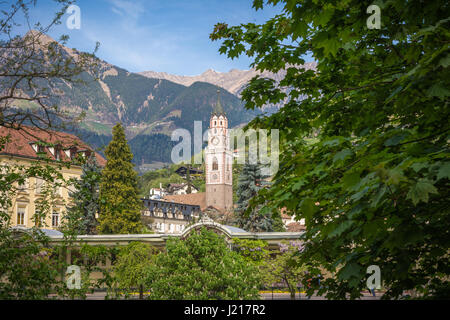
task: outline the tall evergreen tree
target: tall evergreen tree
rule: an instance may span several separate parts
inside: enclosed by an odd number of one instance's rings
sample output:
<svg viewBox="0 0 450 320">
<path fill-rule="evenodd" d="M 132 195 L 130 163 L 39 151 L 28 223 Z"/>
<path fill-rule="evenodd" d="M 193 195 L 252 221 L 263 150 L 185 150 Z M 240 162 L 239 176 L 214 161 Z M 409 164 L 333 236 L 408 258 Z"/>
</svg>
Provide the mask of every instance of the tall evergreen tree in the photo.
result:
<svg viewBox="0 0 450 320">
<path fill-rule="evenodd" d="M 100 210 L 98 231 L 103 234 L 117 234 L 138 233 L 142 231 L 143 226 L 140 220 L 141 210 L 142 204 L 138 196 L 137 179 L 137 173 L 134 171 L 132 161 L 133 156 L 128 145 L 122 125 L 119 123 L 113 127 L 113 138 L 105 150 L 107 163 L 102 172 L 102 177 L 100 187 Z"/>
<path fill-rule="evenodd" d="M 262 187 L 263 179 L 265 178 L 261 173 L 260 166 L 257 164 L 246 163 L 243 168 L 241 175 L 239 176 L 237 189 L 238 199 L 236 213 L 236 221 L 238 226 L 248 231 L 256 232 L 261 231 L 273 231 L 273 222 L 272 215 L 268 212 L 261 212 L 259 207 L 253 210 L 249 213 L 246 212 L 249 205 L 249 201 L 256 196 Z"/>
<path fill-rule="evenodd" d="M 99 210 L 99 187 L 101 176 L 101 170 L 98 165 L 94 154 L 92 154 L 82 166 L 82 174 L 80 179 L 74 181 L 73 184 L 75 191 L 69 193 L 71 198 L 73 199 L 73 205 L 69 207 L 64 223 L 63 228 L 67 228 L 67 232 L 74 234 L 95 234 L 98 223 L 96 219 L 96 214 Z"/>
</svg>

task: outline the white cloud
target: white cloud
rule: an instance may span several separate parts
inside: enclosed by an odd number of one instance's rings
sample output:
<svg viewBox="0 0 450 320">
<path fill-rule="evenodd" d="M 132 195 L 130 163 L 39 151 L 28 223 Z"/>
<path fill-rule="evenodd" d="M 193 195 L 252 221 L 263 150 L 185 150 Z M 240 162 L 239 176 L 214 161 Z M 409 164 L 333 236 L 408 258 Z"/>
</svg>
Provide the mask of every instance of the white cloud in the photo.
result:
<svg viewBox="0 0 450 320">
<path fill-rule="evenodd" d="M 118 15 L 126 16 L 131 19 L 137 20 L 145 11 L 145 9 L 142 3 L 143 2 L 138 1 L 116 0 L 110 0 L 110 4 L 111 3 L 113 7 L 110 9 L 114 12 L 120 14 Z"/>
</svg>

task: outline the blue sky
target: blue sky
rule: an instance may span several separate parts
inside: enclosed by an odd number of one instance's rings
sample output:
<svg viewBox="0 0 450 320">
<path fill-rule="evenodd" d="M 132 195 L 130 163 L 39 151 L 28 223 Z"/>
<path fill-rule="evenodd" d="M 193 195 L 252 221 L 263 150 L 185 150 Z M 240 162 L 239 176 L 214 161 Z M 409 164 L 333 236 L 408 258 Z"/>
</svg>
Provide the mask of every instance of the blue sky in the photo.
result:
<svg viewBox="0 0 450 320">
<path fill-rule="evenodd" d="M 234 68 L 248 70 L 251 60 L 246 57 L 232 60 L 218 53 L 220 42 L 213 42 L 208 38 L 216 22 L 225 22 L 231 25 L 248 22 L 262 23 L 276 14 L 281 12 L 281 8 L 268 7 L 263 10 L 255 11 L 251 6 L 251 0 L 90 0 L 78 0 L 77 4 L 81 10 L 81 29 L 68 29 L 65 24 L 69 15 L 64 15 L 62 24 L 52 29 L 51 36 L 58 38 L 63 33 L 71 36 L 67 46 L 84 51 L 92 51 L 97 40 L 101 43 L 97 56 L 111 63 L 133 72 L 145 71 L 149 70 L 184 75 L 198 75 L 208 69 L 224 72 Z M 38 0 L 36 7 L 31 10 L 32 20 L 49 21 L 56 7 L 52 0 Z"/>
</svg>

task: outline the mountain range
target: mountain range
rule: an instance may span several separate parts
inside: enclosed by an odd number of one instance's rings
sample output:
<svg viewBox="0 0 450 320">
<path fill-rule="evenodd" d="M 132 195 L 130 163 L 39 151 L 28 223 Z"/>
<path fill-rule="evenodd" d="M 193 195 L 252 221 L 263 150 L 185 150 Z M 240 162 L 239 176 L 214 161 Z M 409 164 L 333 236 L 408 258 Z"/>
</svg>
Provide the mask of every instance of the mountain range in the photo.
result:
<svg viewBox="0 0 450 320">
<path fill-rule="evenodd" d="M 238 96 L 248 82 L 254 77 L 258 75 L 264 77 L 273 79 L 278 82 L 286 75 L 285 69 L 277 73 L 267 72 L 269 71 L 260 72 L 253 68 L 248 70 L 231 69 L 229 72 L 218 72 L 212 69 L 206 71 L 199 75 L 190 76 L 176 75 L 163 72 L 146 71 L 137 73 L 150 78 L 154 78 L 168 80 L 182 85 L 189 86 L 196 82 L 205 82 L 213 84 L 222 88 Z M 313 69 L 317 66 L 315 62 L 304 63 L 303 67 L 306 70 Z"/>
<path fill-rule="evenodd" d="M 192 132 L 195 119 L 203 122 L 203 130 L 207 129 L 211 112 L 217 102 L 219 90 L 221 103 L 229 119 L 230 128 L 247 123 L 262 111 L 246 110 L 239 96 L 247 81 L 259 73 L 255 70 L 240 70 L 234 69 L 224 73 L 209 70 L 197 76 L 181 76 L 149 71 L 133 73 L 97 58 L 96 65 L 93 70 L 86 70 L 79 76 L 83 83 L 70 83 L 62 79 L 53 79 L 49 88 L 53 93 L 51 102 L 57 105 L 62 109 L 73 114 L 85 113 L 85 118 L 74 132 L 92 146 L 101 149 L 111 140 L 111 129 L 117 122 L 121 122 L 125 128 L 131 149 L 134 155 L 134 163 L 139 164 L 155 162 L 170 162 L 171 147 L 176 143 L 171 141 L 170 134 L 175 128 L 185 128 Z M 77 50 L 58 44 L 59 53 L 64 57 L 78 55 Z M 50 36 L 31 31 L 43 45 L 54 41 Z M 282 72 L 278 74 L 262 74 L 278 81 L 283 76 Z M 35 107 L 32 103 L 22 103 L 20 107 L 30 108 Z"/>
</svg>

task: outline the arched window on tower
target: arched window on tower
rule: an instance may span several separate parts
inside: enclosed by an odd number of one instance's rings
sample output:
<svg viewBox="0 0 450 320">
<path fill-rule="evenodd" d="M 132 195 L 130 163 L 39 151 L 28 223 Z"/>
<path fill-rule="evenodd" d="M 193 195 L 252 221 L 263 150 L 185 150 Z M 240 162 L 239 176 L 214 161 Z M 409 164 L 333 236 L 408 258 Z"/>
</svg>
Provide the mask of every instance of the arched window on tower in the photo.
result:
<svg viewBox="0 0 450 320">
<path fill-rule="evenodd" d="M 218 170 L 218 162 L 216 157 L 213 158 L 212 170 Z"/>
</svg>

